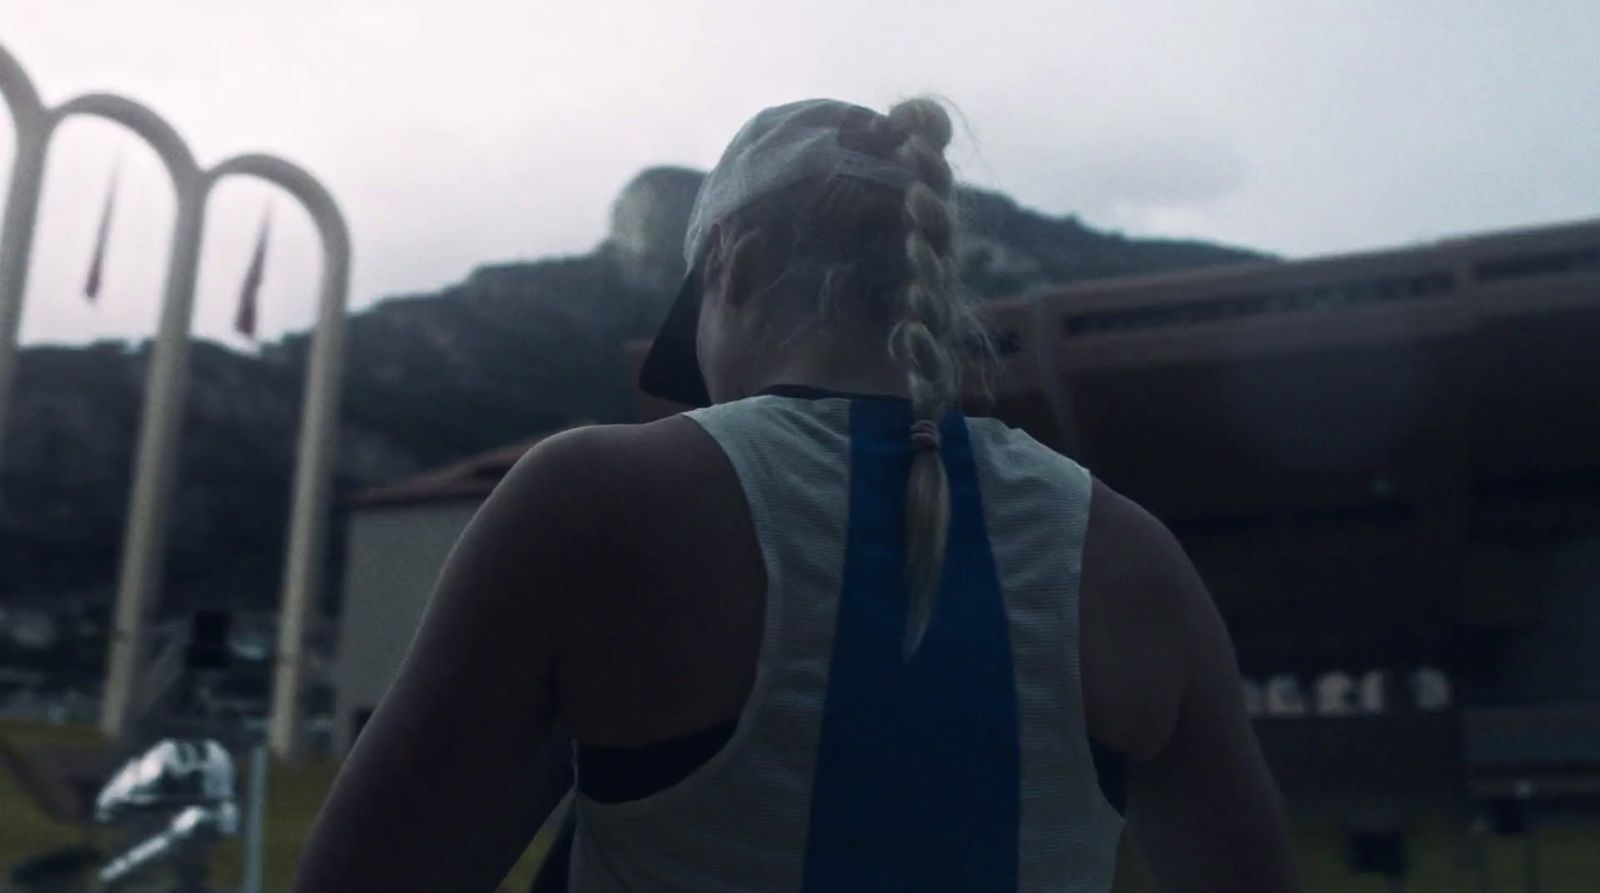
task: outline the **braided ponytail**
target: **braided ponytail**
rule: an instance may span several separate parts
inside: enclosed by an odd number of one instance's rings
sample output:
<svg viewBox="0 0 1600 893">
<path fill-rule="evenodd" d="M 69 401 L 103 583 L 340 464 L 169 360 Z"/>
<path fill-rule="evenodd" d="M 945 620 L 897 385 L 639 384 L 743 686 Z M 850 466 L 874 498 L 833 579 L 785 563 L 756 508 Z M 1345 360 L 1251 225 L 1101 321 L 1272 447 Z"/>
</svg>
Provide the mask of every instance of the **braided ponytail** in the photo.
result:
<svg viewBox="0 0 1600 893">
<path fill-rule="evenodd" d="M 898 103 L 888 114 L 888 124 L 906 135 L 892 157 L 918 176 L 904 198 L 905 251 L 909 276 L 905 286 L 900 320 L 891 328 L 887 343 L 892 358 L 905 370 L 915 419 L 940 423 L 962 393 L 963 348 L 973 346 L 993 360 L 993 346 L 977 313 L 976 301 L 961 286 L 955 251 L 956 221 L 950 202 L 954 176 L 942 155 L 953 133 L 947 112 L 933 99 L 917 98 Z M 908 659 L 922 643 L 938 596 L 950 520 L 950 491 L 947 471 L 938 449 L 916 450 L 907 484 L 906 523 L 908 615 L 904 654 Z"/>
<path fill-rule="evenodd" d="M 957 219 L 953 204 L 954 176 L 943 154 L 952 137 L 951 119 L 938 100 L 915 98 L 896 104 L 887 115 L 872 115 L 853 122 L 851 136 L 863 150 L 903 167 L 915 180 L 904 193 L 842 175 L 801 183 L 757 201 L 728 219 L 724 237 L 736 242 L 760 232 L 782 271 L 762 286 L 760 343 L 773 351 L 782 351 L 790 338 L 839 326 L 838 332 L 872 332 L 866 343 L 886 343 L 890 358 L 905 374 L 920 442 L 934 439 L 926 427 L 939 424 L 963 393 L 963 374 L 969 367 L 979 373 L 979 394 L 992 401 L 991 374 L 998 366 L 998 353 L 981 313 L 982 301 L 962 284 L 956 259 Z M 907 486 L 905 579 L 908 607 L 904 656 L 909 659 L 925 637 L 938 594 L 950 521 L 950 486 L 939 450 L 919 448 L 912 460 Z"/>
</svg>

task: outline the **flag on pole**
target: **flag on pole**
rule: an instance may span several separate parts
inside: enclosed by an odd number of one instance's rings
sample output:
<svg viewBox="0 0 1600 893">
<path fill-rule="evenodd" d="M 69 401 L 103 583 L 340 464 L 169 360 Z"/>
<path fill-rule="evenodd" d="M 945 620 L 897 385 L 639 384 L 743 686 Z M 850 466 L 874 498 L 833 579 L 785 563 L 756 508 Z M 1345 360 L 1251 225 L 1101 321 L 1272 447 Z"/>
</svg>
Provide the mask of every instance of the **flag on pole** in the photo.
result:
<svg viewBox="0 0 1600 893">
<path fill-rule="evenodd" d="M 98 225 L 94 248 L 84 290 L 86 299 L 92 303 L 97 299 L 101 287 L 107 246 L 114 213 L 116 191 L 120 177 L 121 158 L 115 163 L 105 194 L 101 218 Z"/>
<path fill-rule="evenodd" d="M 255 339 L 257 320 L 257 297 L 263 276 L 271 214 L 269 205 L 264 214 L 253 254 L 242 285 L 240 298 L 235 320 L 235 329 L 241 334 L 251 339 Z"/>
</svg>

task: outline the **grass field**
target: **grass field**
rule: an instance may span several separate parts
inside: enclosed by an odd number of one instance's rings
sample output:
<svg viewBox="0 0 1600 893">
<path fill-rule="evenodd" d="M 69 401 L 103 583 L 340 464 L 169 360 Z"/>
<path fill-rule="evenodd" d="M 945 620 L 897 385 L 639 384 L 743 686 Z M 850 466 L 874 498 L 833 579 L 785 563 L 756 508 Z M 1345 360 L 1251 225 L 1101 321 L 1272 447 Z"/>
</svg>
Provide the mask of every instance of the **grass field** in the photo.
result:
<svg viewBox="0 0 1600 893">
<path fill-rule="evenodd" d="M 269 773 L 264 845 L 266 890 L 275 893 L 289 889 L 298 849 L 337 770 L 333 761 L 291 767 L 274 764 Z M 1481 889 L 1478 873 L 1450 816 L 1442 812 L 1423 812 L 1413 817 L 1409 839 L 1412 873 L 1404 888 L 1409 893 L 1472 893 Z M 1351 875 L 1345 867 L 1340 819 L 1336 814 L 1303 810 L 1294 815 L 1297 854 L 1306 893 L 1385 893 L 1391 889 L 1384 878 Z M 106 845 L 103 833 L 54 822 L 36 811 L 9 773 L 0 772 L 0 887 L 16 862 L 38 852 L 84 842 Z M 1541 893 L 1597 893 L 1600 889 L 1600 824 L 1540 829 L 1537 840 Z M 1496 893 L 1519 893 L 1524 890 L 1524 847 L 1519 839 L 1490 839 L 1485 850 L 1490 890 Z M 0 722 L 0 734 L 20 749 L 50 743 L 89 743 L 98 739 L 95 729 Z M 232 888 L 240 876 L 239 843 L 230 841 L 217 849 L 213 878 L 217 887 Z M 548 842 L 536 839 L 502 887 L 517 893 L 526 889 Z M 1115 891 L 1126 893 L 1148 890 L 1125 847 Z"/>
<path fill-rule="evenodd" d="M 337 771 L 337 764 L 330 759 L 299 766 L 271 765 L 268 774 L 267 808 L 264 820 L 264 888 L 271 893 L 289 890 L 299 848 Z M 0 770 L 0 889 L 4 888 L 12 867 L 23 858 L 48 850 L 83 843 L 103 847 L 110 844 L 109 834 L 98 830 L 53 821 L 36 810 L 11 773 Z M 87 744 L 102 741 L 96 728 L 9 722 L 0 722 L 0 734 L 19 750 L 43 744 Z M 242 873 L 239 841 L 229 841 L 217 846 L 212 877 L 218 888 L 235 888 Z M 548 843 L 537 838 L 504 884 L 505 890 L 525 891 Z M 241 764 L 239 785 L 247 784 L 247 768 Z"/>
</svg>

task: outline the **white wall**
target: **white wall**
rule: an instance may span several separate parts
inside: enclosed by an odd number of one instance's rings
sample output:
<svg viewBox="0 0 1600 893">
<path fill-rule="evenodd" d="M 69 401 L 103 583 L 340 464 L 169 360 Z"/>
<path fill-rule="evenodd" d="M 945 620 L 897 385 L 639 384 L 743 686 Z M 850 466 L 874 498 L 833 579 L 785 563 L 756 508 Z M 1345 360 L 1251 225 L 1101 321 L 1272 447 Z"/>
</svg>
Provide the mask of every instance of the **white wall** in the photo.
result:
<svg viewBox="0 0 1600 893">
<path fill-rule="evenodd" d="M 353 741 L 355 718 L 363 711 L 371 710 L 383 696 L 409 647 L 445 559 L 481 502 L 475 499 L 407 506 L 358 509 L 350 517 L 336 683 L 334 742 L 338 754 L 346 753 Z"/>
</svg>

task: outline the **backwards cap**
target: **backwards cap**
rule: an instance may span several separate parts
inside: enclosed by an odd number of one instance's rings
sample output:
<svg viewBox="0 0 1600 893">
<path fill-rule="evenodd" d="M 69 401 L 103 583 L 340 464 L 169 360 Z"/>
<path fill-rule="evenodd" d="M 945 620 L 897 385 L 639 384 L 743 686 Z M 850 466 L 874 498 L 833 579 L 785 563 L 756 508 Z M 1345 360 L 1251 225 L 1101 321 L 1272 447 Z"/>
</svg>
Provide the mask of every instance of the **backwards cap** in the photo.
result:
<svg viewBox="0 0 1600 893">
<path fill-rule="evenodd" d="M 711 228 L 762 198 L 807 180 L 843 176 L 869 181 L 904 192 L 916 179 L 913 173 L 872 153 L 869 123 L 880 116 L 868 108 L 829 99 L 811 99 L 764 109 L 742 126 L 698 190 L 685 236 L 684 257 L 688 272 L 640 370 L 639 386 L 647 394 L 700 408 L 711 403 L 695 352 L 700 302 L 698 263 L 705 253 Z"/>
</svg>

